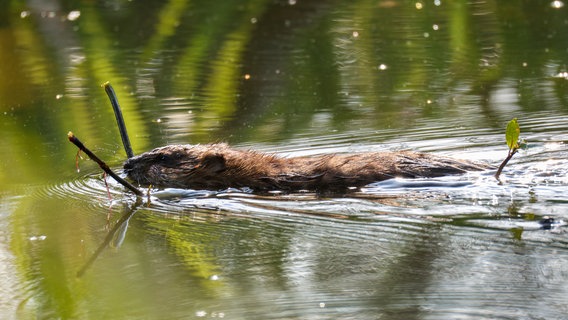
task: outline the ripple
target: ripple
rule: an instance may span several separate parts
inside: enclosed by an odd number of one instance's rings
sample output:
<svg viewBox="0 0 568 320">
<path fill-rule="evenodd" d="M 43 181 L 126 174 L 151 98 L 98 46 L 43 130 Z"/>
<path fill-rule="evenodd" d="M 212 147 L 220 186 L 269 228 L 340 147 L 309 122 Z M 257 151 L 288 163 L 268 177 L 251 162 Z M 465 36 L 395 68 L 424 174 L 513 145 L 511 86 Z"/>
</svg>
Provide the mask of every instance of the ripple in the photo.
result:
<svg viewBox="0 0 568 320">
<path fill-rule="evenodd" d="M 76 200 L 79 200 L 84 203 L 93 208 L 107 207 L 113 204 L 126 201 L 130 202 L 134 201 L 135 197 L 126 192 L 123 186 L 110 177 L 106 177 L 106 184 L 101 173 L 90 173 L 84 175 L 77 179 L 59 184 L 49 185 L 39 189 L 34 192 L 33 196 L 40 199 L 60 199 L 66 203 L 77 203 Z"/>
</svg>

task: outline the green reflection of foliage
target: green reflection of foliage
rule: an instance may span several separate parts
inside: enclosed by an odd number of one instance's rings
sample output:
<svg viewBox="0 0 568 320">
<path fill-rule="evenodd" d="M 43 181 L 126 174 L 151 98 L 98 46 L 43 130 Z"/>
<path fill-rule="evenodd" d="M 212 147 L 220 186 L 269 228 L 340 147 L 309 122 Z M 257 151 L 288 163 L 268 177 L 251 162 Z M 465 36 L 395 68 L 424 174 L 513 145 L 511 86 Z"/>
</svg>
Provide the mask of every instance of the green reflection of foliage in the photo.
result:
<svg viewBox="0 0 568 320">
<path fill-rule="evenodd" d="M 215 231 L 215 223 L 213 220 L 210 226 L 208 221 L 199 222 L 181 221 L 172 220 L 170 217 L 157 216 L 152 214 L 146 214 L 144 217 L 146 228 L 151 228 L 152 232 L 160 237 L 164 237 L 172 251 L 181 258 L 188 270 L 196 280 L 200 281 L 200 285 L 211 290 L 215 289 L 220 285 L 220 281 L 211 281 L 212 277 L 219 274 L 220 268 L 215 262 L 210 249 L 210 244 L 218 240 L 218 235 Z"/>
<path fill-rule="evenodd" d="M 167 2 L 160 11 L 158 15 L 158 20 L 156 24 L 156 30 L 147 43 L 144 48 L 144 51 L 141 56 L 142 63 L 147 62 L 160 53 L 166 40 L 175 34 L 177 28 L 180 24 L 182 17 L 185 13 L 189 4 L 189 0 L 174 0 Z"/>
<path fill-rule="evenodd" d="M 248 41 L 250 31 L 254 25 L 250 21 L 250 16 L 255 17 L 263 7 L 259 5 L 251 5 L 251 10 L 242 15 L 240 23 L 236 30 L 228 34 L 224 43 L 219 52 L 219 61 L 212 65 L 211 74 L 206 85 L 203 90 L 206 97 L 204 103 L 208 106 L 201 116 L 204 120 L 201 124 L 206 128 L 212 126 L 210 122 L 217 122 L 219 119 L 224 120 L 231 117 L 237 110 L 235 103 L 238 92 L 238 87 L 239 81 L 244 75 L 240 72 L 241 66 L 242 53 Z M 265 1 L 257 1 L 260 5 Z"/>
<path fill-rule="evenodd" d="M 61 215 L 75 215 L 72 209 L 62 210 L 60 198 L 41 203 L 41 210 L 35 197 L 24 198 L 12 217 L 13 236 L 10 246 L 17 260 L 20 275 L 29 288 L 28 296 L 24 296 L 24 302 L 20 307 L 18 314 L 32 314 L 39 318 L 76 318 L 79 303 L 84 297 L 85 291 L 82 283 L 76 281 L 74 274 L 74 264 L 69 262 L 76 261 L 77 253 L 81 252 L 83 242 L 81 230 L 85 229 L 85 219 L 63 219 L 55 218 L 51 215 L 37 215 L 38 211 L 43 211 L 57 206 Z"/>
<path fill-rule="evenodd" d="M 195 22 L 196 30 L 192 34 L 188 45 L 183 52 L 180 58 L 175 77 L 174 89 L 186 95 L 193 90 L 199 89 L 202 94 L 198 107 L 200 111 L 193 128 L 195 136 L 207 139 L 209 137 L 208 128 L 215 127 L 217 122 L 229 119 L 237 112 L 236 103 L 239 86 L 244 76 L 241 70 L 244 50 L 249 40 L 251 32 L 255 25 L 251 20 L 261 15 L 267 0 L 255 0 L 246 4 L 242 10 L 228 3 L 222 4 L 215 4 L 215 23 L 199 17 Z M 212 6 L 209 2 L 206 6 Z"/>
<path fill-rule="evenodd" d="M 166 238 L 168 242 L 178 255 L 182 258 L 191 274 L 196 278 L 201 280 L 202 285 L 210 291 L 219 287 L 223 283 L 220 281 L 211 280 L 220 273 L 220 269 L 212 260 L 211 251 L 207 249 L 207 244 L 211 240 L 204 237 L 198 237 L 194 234 L 188 233 L 186 228 L 179 228 L 173 227 L 168 229 L 165 233 Z"/>
<path fill-rule="evenodd" d="M 132 87 L 129 83 L 135 79 L 127 79 L 123 74 L 119 60 L 110 55 L 113 50 L 112 41 L 107 32 L 103 32 L 106 28 L 92 4 L 83 8 L 82 16 L 79 20 L 79 29 L 82 36 L 85 55 L 85 62 L 80 65 L 77 69 L 77 78 L 89 79 L 84 85 L 88 88 L 92 95 L 100 97 L 104 97 L 104 90 L 100 87 L 105 81 L 110 81 L 117 93 L 124 117 L 129 129 L 136 132 L 140 135 L 144 131 L 134 111 L 136 108 L 136 103 L 135 98 L 131 95 Z M 96 112 L 105 114 L 106 123 L 106 127 L 113 130 L 105 130 L 106 133 L 110 133 L 109 137 L 104 137 L 109 140 L 116 141 L 117 132 L 115 126 L 113 113 L 109 101 L 103 98 L 102 100 L 96 100 L 100 105 Z M 144 145 L 137 145 L 133 142 L 133 149 L 144 150 Z M 100 135 L 100 127 L 97 127 L 92 134 L 95 136 Z M 92 102 L 85 103 L 85 108 L 92 108 Z"/>
<path fill-rule="evenodd" d="M 415 3 L 360 0 L 347 3 L 327 2 L 289 5 L 262 0 L 240 2 L 172 1 L 152 5 L 152 12 L 144 12 L 144 4 L 120 3 L 120 13 L 113 15 L 107 7 L 89 3 L 63 6 L 81 12 L 81 17 L 75 22 L 65 22 L 77 26 L 75 34 L 86 61 L 62 71 L 46 61 L 60 62 L 60 58 L 53 59 L 39 32 L 29 21 L 38 18 L 12 19 L 13 35 L 2 34 L 1 40 L 7 47 L 20 46 L 26 48 L 20 56 L 5 56 L 12 65 L 34 70 L 31 77 L 8 78 L 0 75 L 0 83 L 18 83 L 19 90 L 32 91 L 52 79 L 77 78 L 87 94 L 66 102 L 74 123 L 85 127 L 86 140 L 98 144 L 107 141 L 119 142 L 112 121 L 112 114 L 98 85 L 106 80 L 113 83 L 124 106 L 127 123 L 133 132 L 135 150 L 145 150 L 150 128 L 141 122 L 140 106 L 132 92 L 136 92 L 136 75 L 149 69 L 155 82 L 156 97 L 186 97 L 189 104 L 182 114 L 192 111 L 191 133 L 200 141 L 207 141 L 212 137 L 225 139 L 236 133 L 242 139 L 253 138 L 259 130 L 283 140 L 293 131 L 309 129 L 344 130 L 352 121 L 361 121 L 374 128 L 408 126 L 408 115 L 418 112 L 434 117 L 452 110 L 453 97 L 467 95 L 485 106 L 499 83 L 510 77 L 523 79 L 518 86 L 521 107 L 533 109 L 548 103 L 533 91 L 535 79 L 550 77 L 546 68 L 548 61 L 560 67 L 567 63 L 561 43 L 568 35 L 550 26 L 554 23 L 563 24 L 559 16 L 561 12 L 543 4 L 518 1 L 507 3 L 493 1 L 472 4 L 462 0 L 438 4 L 426 3 L 419 10 Z M 279 66 L 280 75 L 250 73 L 252 82 L 243 80 L 258 55 L 252 49 L 268 52 Z M 273 39 L 283 35 L 280 47 L 294 47 L 294 54 L 282 54 L 282 49 L 252 45 L 264 29 L 271 31 Z M 257 90 L 248 95 L 263 95 L 265 83 L 271 81 L 279 85 L 277 97 L 258 99 L 243 97 L 243 89 L 253 83 Z M 559 103 L 565 104 L 565 86 L 554 86 Z M 27 8 L 13 0 L 11 17 Z M 280 15 L 279 11 L 290 13 L 289 17 L 278 21 L 279 25 L 269 21 Z M 547 49 L 533 55 L 535 42 L 544 44 Z M 270 65 L 261 61 L 254 71 L 269 71 Z M 134 23 L 118 20 L 123 17 L 143 17 Z M 254 110 L 253 119 L 241 119 L 248 110 Z M 10 99 L 20 99 L 31 94 L 7 95 Z M 127 33 L 139 32 L 147 37 L 137 39 Z M 549 16 L 552 23 L 542 23 L 539 16 Z M 525 60 L 515 53 L 527 51 Z M 101 135 L 101 126 L 110 128 Z M 175 111 L 157 110 L 161 114 Z M 136 63 L 125 64 L 130 59 Z"/>
<path fill-rule="evenodd" d="M 276 123 L 280 123 L 279 130 L 274 133 L 281 138 L 291 137 L 298 128 L 311 127 L 315 123 L 314 115 L 318 113 L 329 114 L 330 119 L 324 120 L 326 124 L 329 120 L 335 129 L 352 116 L 350 108 L 342 107 L 340 101 L 341 89 L 339 66 L 335 63 L 336 54 L 334 50 L 332 33 L 328 32 L 331 22 L 331 17 L 325 16 L 313 22 L 312 26 L 305 28 L 302 33 L 297 35 L 297 41 L 294 46 L 305 48 L 305 59 L 297 61 L 288 61 L 286 65 L 289 73 L 295 75 L 286 83 L 285 92 L 297 92 L 299 97 L 291 100 L 287 95 L 280 96 L 266 117 L 273 119 L 265 125 L 267 131 Z"/>
</svg>

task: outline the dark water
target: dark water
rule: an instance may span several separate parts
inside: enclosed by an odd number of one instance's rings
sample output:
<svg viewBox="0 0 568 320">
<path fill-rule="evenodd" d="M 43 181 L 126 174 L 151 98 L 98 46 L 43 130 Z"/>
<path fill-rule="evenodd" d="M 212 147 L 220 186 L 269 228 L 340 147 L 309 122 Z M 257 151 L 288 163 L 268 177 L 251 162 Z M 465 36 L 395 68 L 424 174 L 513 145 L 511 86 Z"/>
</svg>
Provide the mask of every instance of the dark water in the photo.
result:
<svg viewBox="0 0 568 320">
<path fill-rule="evenodd" d="M 0 152 L 0 314 L 7 319 L 169 319 L 174 318 L 287 319 L 564 319 L 568 313 L 568 150 L 568 13 L 563 1 L 357 1 L 247 1 L 90 1 L 8 1 L 0 4 Z M 76 149 L 66 141 L 69 129 L 118 171 L 125 157 L 107 98 L 99 84 L 112 82 L 121 102 L 136 153 L 169 143 L 203 143 L 223 140 L 240 148 L 274 152 L 285 156 L 409 149 L 499 164 L 507 154 L 503 131 L 508 121 L 517 116 L 527 147 L 512 159 L 498 184 L 492 171 L 432 179 L 397 179 L 376 183 L 347 195 L 288 194 L 280 193 L 256 194 L 241 190 L 150 190 L 150 201 L 141 201 L 109 179 L 110 200 L 99 169 L 91 161 L 79 160 L 80 172 L 75 171 Z"/>
</svg>

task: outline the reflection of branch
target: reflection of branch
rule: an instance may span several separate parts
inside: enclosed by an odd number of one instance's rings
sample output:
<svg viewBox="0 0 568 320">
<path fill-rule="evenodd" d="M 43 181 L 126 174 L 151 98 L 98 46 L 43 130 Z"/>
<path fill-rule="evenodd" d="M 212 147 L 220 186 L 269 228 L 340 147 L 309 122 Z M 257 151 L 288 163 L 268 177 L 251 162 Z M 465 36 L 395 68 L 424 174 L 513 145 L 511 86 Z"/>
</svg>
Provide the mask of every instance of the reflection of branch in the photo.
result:
<svg viewBox="0 0 568 320">
<path fill-rule="evenodd" d="M 112 171 L 107 164 L 96 156 L 93 152 L 86 148 L 80 140 L 74 136 L 73 132 L 69 132 L 68 137 L 69 141 L 76 145 L 79 149 L 85 153 L 89 158 L 97 163 L 101 169 L 116 180 L 116 181 L 132 191 L 138 196 L 141 197 L 145 194 L 141 191 L 125 180 Z"/>
<path fill-rule="evenodd" d="M 142 202 L 140 198 L 138 198 L 135 204 L 127 211 L 123 215 L 116 223 L 112 229 L 108 233 L 103 242 L 92 255 L 82 268 L 77 272 L 77 277 L 81 277 L 94 262 L 102 252 L 109 244 L 112 240 L 117 231 L 127 224 L 129 220 L 133 215 L 136 211 L 136 209 Z M 126 230 L 123 231 L 125 234 Z M 121 236 L 124 237 L 124 235 Z"/>
</svg>

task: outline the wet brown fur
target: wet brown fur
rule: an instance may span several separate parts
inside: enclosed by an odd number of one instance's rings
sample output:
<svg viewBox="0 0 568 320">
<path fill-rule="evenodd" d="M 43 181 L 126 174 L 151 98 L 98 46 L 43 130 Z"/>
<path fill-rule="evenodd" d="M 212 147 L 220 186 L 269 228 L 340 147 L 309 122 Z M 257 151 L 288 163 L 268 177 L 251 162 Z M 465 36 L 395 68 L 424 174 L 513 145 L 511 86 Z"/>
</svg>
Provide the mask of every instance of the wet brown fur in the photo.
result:
<svg viewBox="0 0 568 320">
<path fill-rule="evenodd" d="M 347 155 L 340 154 L 298 157 L 285 157 L 252 151 L 234 149 L 225 144 L 210 144 L 206 145 L 172 145 L 158 148 L 127 160 L 123 167 L 129 178 L 142 185 L 152 185 L 156 187 L 167 187 L 218 190 L 232 187 L 236 188 L 247 187 L 257 190 L 287 190 L 339 191 L 362 187 L 370 183 L 397 177 L 413 178 L 418 177 L 436 177 L 486 169 L 486 165 L 439 156 L 407 151 L 393 152 L 376 152 Z"/>
</svg>

